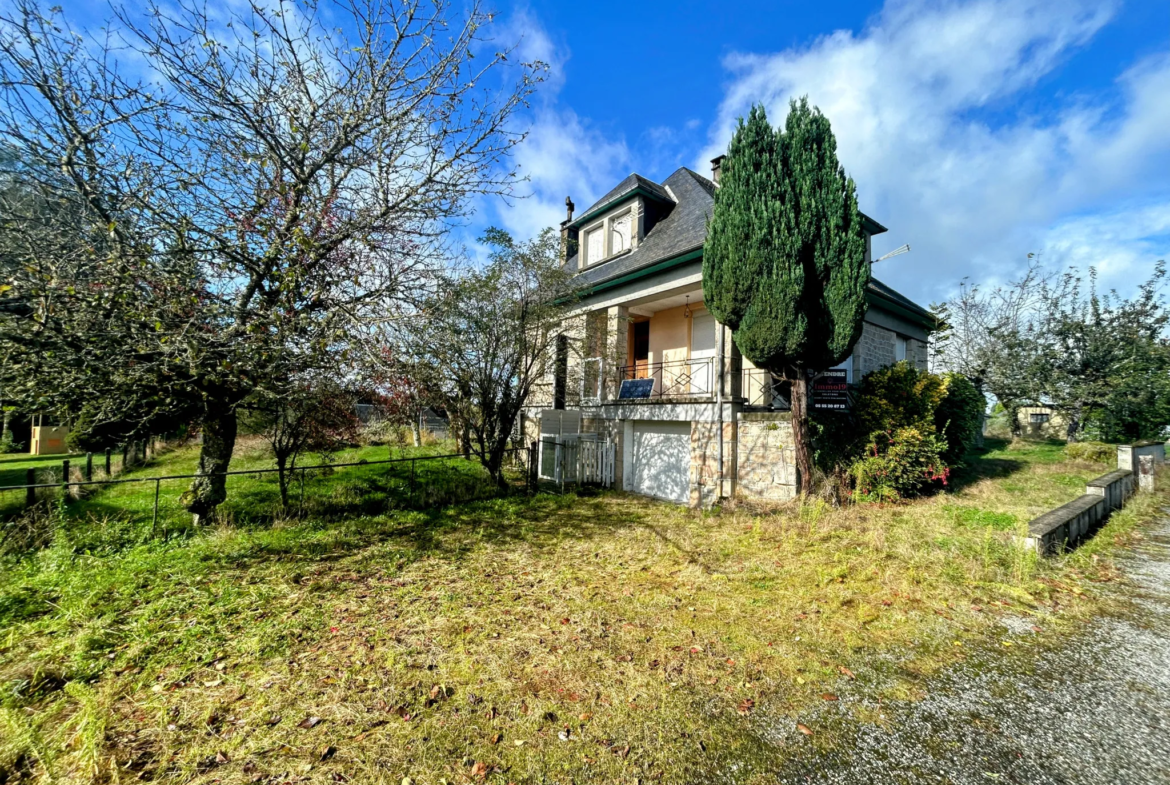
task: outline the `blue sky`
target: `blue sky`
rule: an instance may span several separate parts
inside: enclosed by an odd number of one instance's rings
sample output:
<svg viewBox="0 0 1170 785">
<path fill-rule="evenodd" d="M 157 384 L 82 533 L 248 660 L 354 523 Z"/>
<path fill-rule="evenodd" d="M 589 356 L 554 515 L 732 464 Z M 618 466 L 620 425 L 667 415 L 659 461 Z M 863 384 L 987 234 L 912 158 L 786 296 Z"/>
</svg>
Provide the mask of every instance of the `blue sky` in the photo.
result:
<svg viewBox="0 0 1170 785">
<path fill-rule="evenodd" d="M 982 281 L 1010 277 L 1033 251 L 1055 266 L 1100 267 L 1104 284 L 1127 290 L 1149 274 L 1156 260 L 1170 257 L 1170 3 L 1160 0 L 1123 3 L 1016 0 L 863 3 L 701 2 L 654 3 L 547 3 L 500 6 L 504 36 L 522 35 L 521 54 L 550 62 L 551 77 L 532 107 L 532 133 L 517 155 L 530 197 L 511 204 L 483 203 L 475 223 L 497 223 L 523 236 L 562 219 L 566 194 L 583 208 L 632 170 L 660 181 L 681 165 L 707 173 L 711 157 L 724 149 L 736 119 L 754 102 L 764 103 L 774 124 L 782 121 L 789 97 L 806 94 L 830 117 L 838 137 L 842 162 L 857 182 L 863 209 L 891 230 L 875 240 L 875 255 L 909 242 L 913 251 L 879 264 L 878 277 L 923 302 L 944 298 L 964 275 Z"/>
</svg>

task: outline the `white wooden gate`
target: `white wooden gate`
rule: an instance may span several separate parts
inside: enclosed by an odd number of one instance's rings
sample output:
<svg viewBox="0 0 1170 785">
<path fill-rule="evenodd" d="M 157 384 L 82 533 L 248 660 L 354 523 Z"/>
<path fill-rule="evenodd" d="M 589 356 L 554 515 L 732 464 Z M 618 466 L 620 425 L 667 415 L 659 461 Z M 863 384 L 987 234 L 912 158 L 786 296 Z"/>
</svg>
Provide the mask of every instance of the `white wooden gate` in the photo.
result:
<svg viewBox="0 0 1170 785">
<path fill-rule="evenodd" d="M 590 484 L 612 487 L 614 483 L 614 471 L 616 456 L 615 444 L 607 440 L 601 441 L 591 434 L 554 436 L 542 434 L 540 447 L 539 474 L 541 478 L 551 480 L 563 485 L 567 483 Z"/>
</svg>

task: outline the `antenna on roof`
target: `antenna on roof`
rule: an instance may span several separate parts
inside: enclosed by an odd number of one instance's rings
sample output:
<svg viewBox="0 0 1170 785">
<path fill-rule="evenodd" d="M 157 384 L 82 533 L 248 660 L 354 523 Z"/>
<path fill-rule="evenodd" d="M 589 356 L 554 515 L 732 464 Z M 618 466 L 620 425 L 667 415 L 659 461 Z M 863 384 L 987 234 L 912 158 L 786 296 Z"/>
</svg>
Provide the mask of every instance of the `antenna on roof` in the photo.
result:
<svg viewBox="0 0 1170 785">
<path fill-rule="evenodd" d="M 875 260 L 874 263 L 879 262 L 884 260 L 910 251 L 911 249 L 909 244 L 905 244 L 901 246 Z"/>
</svg>

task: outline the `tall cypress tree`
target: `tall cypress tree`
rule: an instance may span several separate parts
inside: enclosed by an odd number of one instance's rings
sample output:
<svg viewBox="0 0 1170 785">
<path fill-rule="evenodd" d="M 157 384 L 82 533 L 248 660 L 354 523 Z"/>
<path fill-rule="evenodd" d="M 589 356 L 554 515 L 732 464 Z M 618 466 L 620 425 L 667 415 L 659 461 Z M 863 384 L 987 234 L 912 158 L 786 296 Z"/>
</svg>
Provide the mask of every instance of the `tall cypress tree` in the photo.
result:
<svg viewBox="0 0 1170 785">
<path fill-rule="evenodd" d="M 738 350 L 757 366 L 782 376 L 791 382 L 794 443 L 800 488 L 807 491 L 812 465 L 808 428 L 808 374 L 824 370 L 847 358 L 860 334 L 866 308 L 865 291 L 871 274 L 854 184 L 837 159 L 835 138 L 828 120 L 804 98 L 792 102 L 783 132 L 770 129 L 762 108 L 753 107 L 746 123 L 739 123 L 721 170 L 721 187 L 717 192 L 704 253 L 704 291 L 707 306 L 719 321 L 731 327 Z M 722 172 L 735 173 L 729 182 Z"/>
</svg>

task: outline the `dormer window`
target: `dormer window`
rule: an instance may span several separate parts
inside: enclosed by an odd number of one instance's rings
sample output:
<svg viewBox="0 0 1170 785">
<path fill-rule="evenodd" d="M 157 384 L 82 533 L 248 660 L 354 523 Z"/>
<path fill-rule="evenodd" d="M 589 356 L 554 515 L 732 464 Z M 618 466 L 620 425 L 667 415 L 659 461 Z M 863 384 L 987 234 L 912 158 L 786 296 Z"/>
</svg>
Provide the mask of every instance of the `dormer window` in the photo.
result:
<svg viewBox="0 0 1170 785">
<path fill-rule="evenodd" d="M 585 235 L 585 240 L 582 246 L 585 253 L 585 265 L 595 264 L 605 258 L 606 254 L 604 248 L 604 223 L 602 222 L 586 230 Z"/>
<path fill-rule="evenodd" d="M 582 234 L 581 252 L 583 257 L 583 267 L 594 265 L 630 250 L 634 243 L 634 223 L 632 210 L 627 209 L 618 214 L 606 216 L 583 229 Z"/>
<path fill-rule="evenodd" d="M 610 220 L 610 255 L 620 253 L 628 249 L 630 245 L 631 214 L 627 211 L 624 215 Z"/>
</svg>

